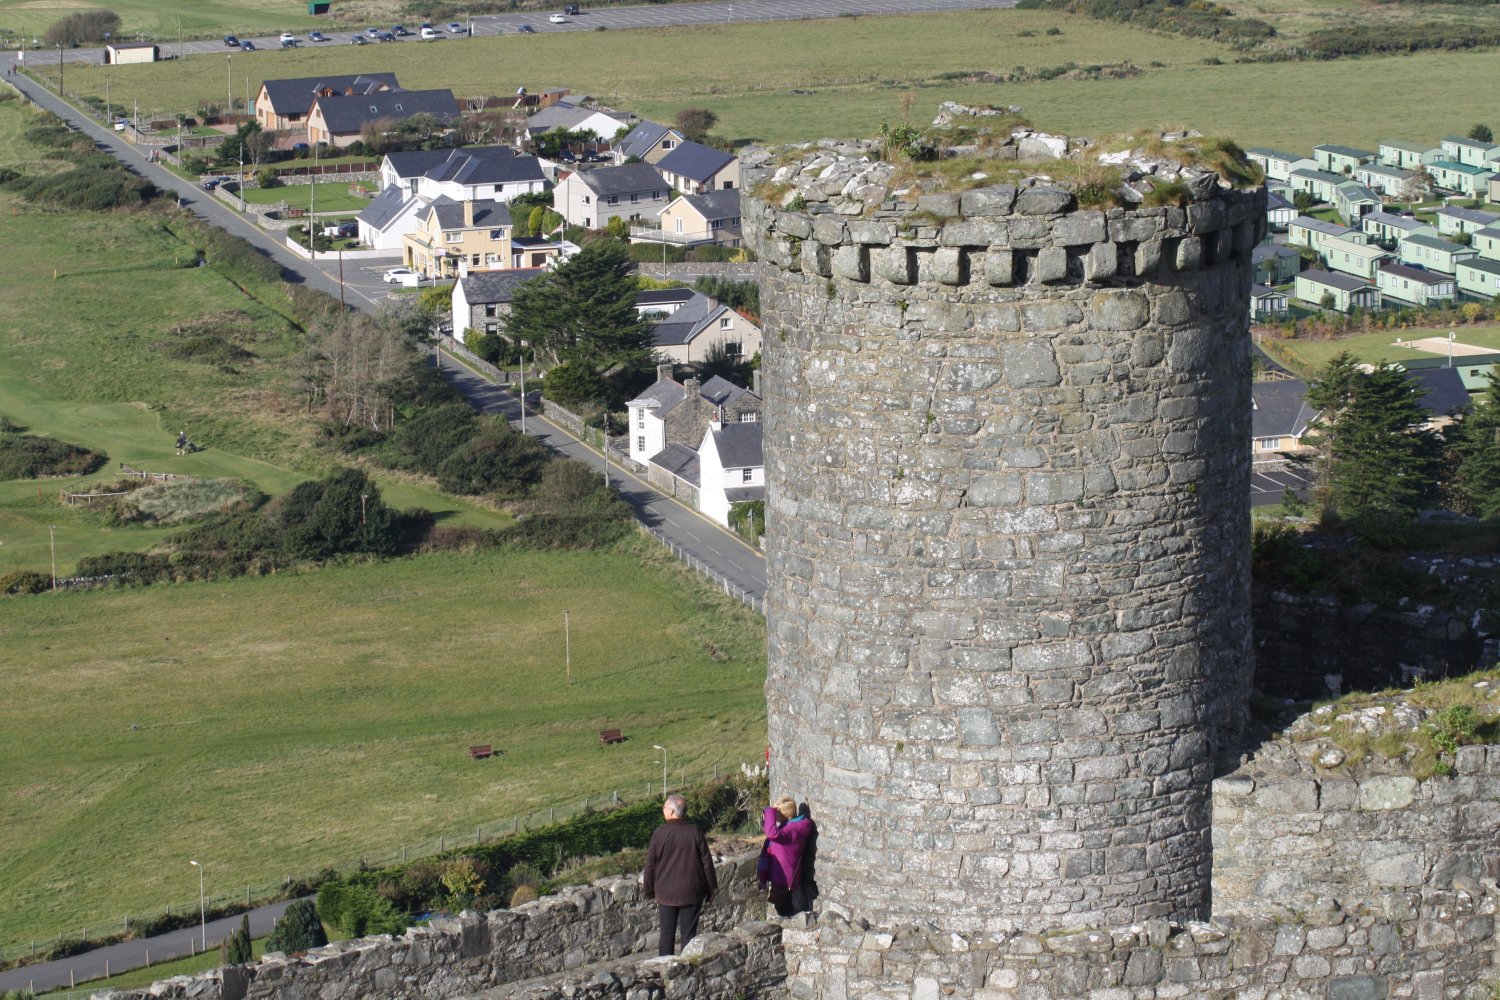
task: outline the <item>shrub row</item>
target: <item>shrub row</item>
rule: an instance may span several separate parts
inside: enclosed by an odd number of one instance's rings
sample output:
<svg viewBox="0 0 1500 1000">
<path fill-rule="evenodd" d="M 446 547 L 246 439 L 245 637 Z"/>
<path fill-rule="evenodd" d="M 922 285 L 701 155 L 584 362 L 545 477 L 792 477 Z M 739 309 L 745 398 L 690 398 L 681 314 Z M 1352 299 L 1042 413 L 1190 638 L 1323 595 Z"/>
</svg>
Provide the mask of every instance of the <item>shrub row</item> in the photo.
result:
<svg viewBox="0 0 1500 1000">
<path fill-rule="evenodd" d="M 31 479 L 50 476 L 80 476 L 93 472 L 106 462 L 106 456 L 81 446 L 70 444 L 50 438 L 12 432 L 0 432 L 0 480 Z"/>
</svg>

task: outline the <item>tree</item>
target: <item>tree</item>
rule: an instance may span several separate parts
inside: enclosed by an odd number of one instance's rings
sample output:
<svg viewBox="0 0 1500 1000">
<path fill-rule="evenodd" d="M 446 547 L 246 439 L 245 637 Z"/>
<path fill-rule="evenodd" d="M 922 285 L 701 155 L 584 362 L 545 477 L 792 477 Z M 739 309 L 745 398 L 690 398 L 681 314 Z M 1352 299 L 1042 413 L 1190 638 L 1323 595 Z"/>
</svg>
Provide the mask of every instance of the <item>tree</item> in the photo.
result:
<svg viewBox="0 0 1500 1000">
<path fill-rule="evenodd" d="M 677 127 L 688 140 L 702 143 L 718 121 L 717 113 L 705 108 L 685 108 L 676 113 L 674 120 Z"/>
<path fill-rule="evenodd" d="M 304 952 L 328 944 L 328 939 L 314 903 L 308 899 L 299 899 L 290 903 L 282 916 L 277 921 L 266 943 L 266 951 L 277 951 L 289 954 Z"/>
<path fill-rule="evenodd" d="M 1449 445 L 1457 460 L 1454 482 L 1455 493 L 1474 514 L 1486 518 L 1500 516 L 1500 370 L 1492 367 L 1487 376 L 1486 392 L 1445 431 Z"/>
<path fill-rule="evenodd" d="M 634 305 L 636 285 L 633 265 L 623 247 L 616 242 L 603 240 L 588 244 L 578 254 L 549 273 L 517 286 L 506 322 L 507 334 L 514 343 L 529 345 L 551 366 L 568 365 L 603 389 L 604 379 L 615 374 L 633 374 L 648 371 L 653 363 L 650 326 L 637 312 Z"/>
<path fill-rule="evenodd" d="M 1301 213 L 1306 213 L 1317 202 L 1310 192 L 1303 190 L 1293 192 L 1293 203 L 1295 208 Z"/>
<path fill-rule="evenodd" d="M 1369 372 L 1361 370 L 1346 351 L 1332 360 L 1309 386 L 1306 400 L 1318 412 L 1313 442 L 1320 447 L 1324 464 L 1325 506 L 1345 517 L 1356 518 L 1384 515 L 1414 516 L 1436 492 L 1436 475 L 1441 453 L 1437 436 L 1425 426 L 1428 418 L 1404 370 L 1382 365 Z"/>
<path fill-rule="evenodd" d="M 711 343 L 697 366 L 700 377 L 705 381 L 715 376 L 719 376 L 737 384 L 744 385 L 748 380 L 749 366 L 740 355 L 729 355 L 726 342 L 721 339 Z"/>
<path fill-rule="evenodd" d="M 118 33 L 122 21 L 115 12 L 104 10 L 78 12 L 67 16 L 49 26 L 43 34 L 43 44 L 47 47 L 65 46 L 70 48 L 83 44 L 103 43 L 108 35 Z"/>
<path fill-rule="evenodd" d="M 220 943 L 220 959 L 223 964 L 246 964 L 252 960 L 252 950 L 248 914 L 244 914 L 239 927 L 234 930 Z"/>
<path fill-rule="evenodd" d="M 1487 125 L 1480 123 L 1472 126 L 1467 134 L 1467 138 L 1479 142 L 1492 143 L 1494 138 L 1491 128 Z"/>
</svg>

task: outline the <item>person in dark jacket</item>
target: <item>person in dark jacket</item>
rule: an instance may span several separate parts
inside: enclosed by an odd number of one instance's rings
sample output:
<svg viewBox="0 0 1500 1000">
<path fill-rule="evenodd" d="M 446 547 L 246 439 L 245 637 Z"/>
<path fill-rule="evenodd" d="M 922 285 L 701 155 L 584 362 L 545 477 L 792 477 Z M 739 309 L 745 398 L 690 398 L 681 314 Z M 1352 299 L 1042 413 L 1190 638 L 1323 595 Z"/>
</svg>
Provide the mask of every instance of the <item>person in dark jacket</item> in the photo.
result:
<svg viewBox="0 0 1500 1000">
<path fill-rule="evenodd" d="M 681 795 L 671 795 L 663 802 L 664 823 L 654 832 L 648 849 L 643 876 L 643 890 L 646 898 L 657 900 L 660 926 L 658 949 L 659 956 L 674 955 L 674 937 L 684 946 L 695 936 L 702 907 L 711 900 L 718 887 L 713 861 L 704 835 L 701 830 L 685 821 L 686 801 Z"/>
</svg>

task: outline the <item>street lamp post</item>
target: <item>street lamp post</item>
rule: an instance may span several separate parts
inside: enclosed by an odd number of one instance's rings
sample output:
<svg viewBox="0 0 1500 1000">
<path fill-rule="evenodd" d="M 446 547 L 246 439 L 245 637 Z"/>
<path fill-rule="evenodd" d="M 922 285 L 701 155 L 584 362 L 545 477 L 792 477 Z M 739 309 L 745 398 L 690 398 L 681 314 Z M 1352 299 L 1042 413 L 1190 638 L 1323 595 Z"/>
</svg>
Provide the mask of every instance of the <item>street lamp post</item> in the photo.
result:
<svg viewBox="0 0 1500 1000">
<path fill-rule="evenodd" d="M 314 169 L 309 186 L 309 208 L 308 219 L 309 251 L 311 260 L 316 260 L 315 229 L 316 225 L 315 208 L 315 198 L 318 173 L 318 143 L 314 141 L 313 146 Z"/>
<path fill-rule="evenodd" d="M 200 949 L 206 951 L 206 898 L 204 892 L 204 866 L 195 860 L 191 860 L 190 864 L 198 869 L 200 874 Z"/>
<path fill-rule="evenodd" d="M 58 95 L 62 98 L 64 91 L 64 72 L 63 45 L 61 41 L 57 44 L 59 55 L 59 80 Z"/>
<path fill-rule="evenodd" d="M 225 118 L 232 113 L 232 54 L 226 54 L 226 99 Z"/>
<path fill-rule="evenodd" d="M 666 748 L 660 745 L 653 745 L 653 749 L 660 751 L 663 775 L 662 790 L 663 798 L 667 793 L 668 768 L 667 763 L 667 753 Z"/>
<path fill-rule="evenodd" d="M 1453 346 L 1456 335 L 1455 331 L 1450 331 L 1447 336 L 1448 348 L 1448 360 L 1447 367 L 1451 368 L 1453 359 Z"/>
</svg>

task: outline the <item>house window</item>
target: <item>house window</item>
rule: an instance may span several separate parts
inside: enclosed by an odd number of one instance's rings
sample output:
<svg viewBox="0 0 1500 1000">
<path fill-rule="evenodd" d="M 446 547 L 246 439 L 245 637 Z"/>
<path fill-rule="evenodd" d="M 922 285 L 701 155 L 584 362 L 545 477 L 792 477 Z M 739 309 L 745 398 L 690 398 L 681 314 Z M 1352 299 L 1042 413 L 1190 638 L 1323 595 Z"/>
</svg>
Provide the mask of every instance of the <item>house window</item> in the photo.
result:
<svg viewBox="0 0 1500 1000">
<path fill-rule="evenodd" d="M 504 229 L 494 229 L 489 231 L 489 239 L 492 241 L 500 241 L 504 239 Z"/>
<path fill-rule="evenodd" d="M 684 220 L 680 218 L 675 220 L 675 232 L 681 235 L 684 231 Z"/>
<path fill-rule="evenodd" d="M 733 324 L 732 317 L 725 316 L 727 317 L 721 317 L 719 325 L 721 330 L 732 328 Z"/>
<path fill-rule="evenodd" d="M 723 182 L 723 190 L 732 190 L 734 186 L 733 182 L 727 180 Z"/>
<path fill-rule="evenodd" d="M 662 143 L 662 148 L 668 150 L 673 148 L 675 144 L 674 140 L 669 139 L 665 139 Z"/>
<path fill-rule="evenodd" d="M 583 194 L 581 197 L 581 204 L 587 205 L 590 204 L 590 196 L 587 194 Z"/>
<path fill-rule="evenodd" d="M 742 484 L 750 484 L 753 480 L 753 470 L 749 468 L 742 469 Z"/>
<path fill-rule="evenodd" d="M 735 358 L 742 356 L 742 346 L 740 342 L 729 341 L 725 341 L 724 346 L 725 352 L 728 357 Z"/>
<path fill-rule="evenodd" d="M 481 255 L 477 254 L 473 254 L 470 258 L 470 266 L 476 268 L 480 266 L 481 262 Z"/>
<path fill-rule="evenodd" d="M 646 439 L 644 435 L 636 437 L 636 450 L 640 453 L 644 453 L 646 445 Z"/>
<path fill-rule="evenodd" d="M 754 412 L 746 412 L 740 414 L 738 423 L 753 423 L 758 422 L 758 413 Z"/>
<path fill-rule="evenodd" d="M 484 326 L 484 332 L 487 334 L 494 334 L 498 332 L 498 324 L 494 323 L 486 323 Z"/>
<path fill-rule="evenodd" d="M 497 305 L 492 303 L 488 303 L 484 305 L 484 316 L 489 317 L 494 317 L 498 315 L 497 310 Z"/>
<path fill-rule="evenodd" d="M 448 243 L 460 243 L 462 239 L 460 232 L 450 231 L 445 231 L 443 234 L 444 241 Z"/>
<path fill-rule="evenodd" d="M 618 196 L 609 196 L 607 200 L 607 204 L 612 205 L 618 204 Z"/>
</svg>

